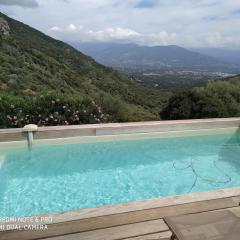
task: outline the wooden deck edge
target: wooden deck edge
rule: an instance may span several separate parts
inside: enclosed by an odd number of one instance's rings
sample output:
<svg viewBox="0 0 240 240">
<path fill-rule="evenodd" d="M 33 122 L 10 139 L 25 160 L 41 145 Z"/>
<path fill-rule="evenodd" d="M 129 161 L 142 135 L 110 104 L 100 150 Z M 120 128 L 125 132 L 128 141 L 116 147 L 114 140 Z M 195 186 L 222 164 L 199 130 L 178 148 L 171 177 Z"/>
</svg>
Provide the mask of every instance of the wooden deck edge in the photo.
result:
<svg viewBox="0 0 240 240">
<path fill-rule="evenodd" d="M 138 203 L 132 203 L 133 209 L 129 208 L 129 204 L 125 211 L 117 211 L 107 214 L 109 207 L 106 207 L 98 208 L 98 214 L 92 215 L 90 209 L 90 215 L 86 215 L 86 213 L 81 217 L 80 212 L 86 212 L 86 208 L 77 212 L 78 219 L 76 216 L 67 213 L 67 217 L 63 214 L 47 215 L 43 215 L 47 217 L 50 216 L 54 219 L 53 223 L 49 224 L 47 231 L 18 231 L 16 230 L 0 231 L 0 239 L 7 240 L 12 240 L 17 235 L 19 239 L 27 240 L 44 238 L 64 235 L 89 231 L 94 231 L 99 229 L 108 228 L 137 223 L 161 219 L 167 216 L 171 216 L 188 214 L 234 207 L 239 206 L 240 198 L 240 189 L 227 189 L 225 190 L 221 190 L 205 193 L 198 193 L 172 197 L 172 202 L 170 201 L 167 205 L 167 198 L 163 199 L 163 204 L 154 205 L 153 207 L 143 208 L 134 208 L 134 205 L 138 205 Z M 161 203 L 161 198 L 157 200 Z M 221 193 L 223 197 L 219 197 Z M 200 199 L 196 199 L 197 195 Z M 113 208 L 113 205 L 109 208 Z"/>
<path fill-rule="evenodd" d="M 166 232 L 161 232 L 152 234 L 140 235 L 142 236 L 128 238 L 122 239 L 125 240 L 171 240 L 172 234 L 172 232 L 170 231 L 164 231 Z"/>
<path fill-rule="evenodd" d="M 165 222 L 161 219 L 160 219 L 149 221 L 137 223 L 125 225 L 117 226 L 109 228 L 105 228 L 92 231 L 78 233 L 60 236 L 61 237 L 46 238 L 46 240 L 101 240 L 120 240 L 132 238 L 137 238 L 143 236 L 150 235 L 148 234 L 164 233 L 168 232 L 169 234 L 169 229 Z"/>
<path fill-rule="evenodd" d="M 213 213 L 213 214 L 217 212 L 228 211 L 232 213 L 237 217 L 240 218 L 240 205 L 233 207 L 220 209 L 208 211 L 207 212 L 209 215 Z M 177 240 L 175 233 L 176 233 L 175 229 L 176 230 L 172 225 L 171 227 L 171 218 L 172 216 L 168 216 L 163 218 L 164 221 L 169 228 L 173 235 L 173 238 L 174 236 Z M 192 215 L 196 217 L 200 214 L 205 212 L 207 211 L 201 211 L 203 212 L 196 213 L 192 213 L 181 215 L 173 216 L 174 217 L 172 218 L 185 216 Z M 238 203 L 240 200 L 240 196 L 236 198 L 238 198 Z"/>
<path fill-rule="evenodd" d="M 215 200 L 219 199 L 232 198 L 240 196 L 240 188 L 230 188 L 226 189 L 222 189 L 203 192 L 198 192 L 187 194 L 165 197 L 136 201 L 114 205 L 103 206 L 94 208 L 90 208 L 82 209 L 74 211 L 69 211 L 60 213 L 40 215 L 36 217 L 50 217 L 53 219 L 53 223 L 61 223 L 61 222 L 78 220 L 104 216 L 122 214 L 132 212 L 155 209 L 157 208 L 168 207 L 186 204 L 195 203 L 206 201 Z"/>
</svg>

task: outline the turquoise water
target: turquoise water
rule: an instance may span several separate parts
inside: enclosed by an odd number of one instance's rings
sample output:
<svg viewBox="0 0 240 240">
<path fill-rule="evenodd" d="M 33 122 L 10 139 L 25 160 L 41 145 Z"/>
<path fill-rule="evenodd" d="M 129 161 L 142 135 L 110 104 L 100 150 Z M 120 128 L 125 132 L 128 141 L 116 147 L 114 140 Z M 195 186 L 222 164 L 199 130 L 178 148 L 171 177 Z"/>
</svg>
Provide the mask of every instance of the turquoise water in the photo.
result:
<svg viewBox="0 0 240 240">
<path fill-rule="evenodd" d="M 53 212 L 59 212 L 84 208 L 108 205 L 144 199 L 203 191 L 240 186 L 240 133 L 166 138 L 159 138 L 74 144 L 39 146 L 29 151 L 25 148 L 0 148 L 0 216 L 29 216 L 35 214 L 43 214 Z"/>
</svg>

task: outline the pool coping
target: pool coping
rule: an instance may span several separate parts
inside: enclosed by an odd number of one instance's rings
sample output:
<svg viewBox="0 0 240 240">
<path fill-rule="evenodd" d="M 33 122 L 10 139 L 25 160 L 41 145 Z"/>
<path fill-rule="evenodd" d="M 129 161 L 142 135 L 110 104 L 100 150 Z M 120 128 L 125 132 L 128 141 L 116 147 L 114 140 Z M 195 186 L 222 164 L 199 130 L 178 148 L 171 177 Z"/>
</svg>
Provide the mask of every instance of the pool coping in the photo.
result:
<svg viewBox="0 0 240 240">
<path fill-rule="evenodd" d="M 163 132 L 174 131 L 195 130 L 216 128 L 239 127 L 240 125 L 240 118 L 216 118 L 212 119 L 206 119 L 184 120 L 159 121 L 143 122 L 121 123 L 92 124 L 84 125 L 61 126 L 47 127 L 39 127 L 37 132 L 34 133 L 34 139 L 51 139 L 72 137 L 83 136 L 98 136 L 115 135 L 137 133 L 144 133 Z M 26 133 L 24 133 L 22 127 L 17 129 L 0 129 L 0 142 L 18 141 L 26 140 Z"/>
<path fill-rule="evenodd" d="M 98 217 L 112 215 L 121 214 L 125 213 L 130 212 L 142 211 L 152 209 L 166 207 L 192 203 L 227 198 L 238 196 L 240 196 L 240 187 L 235 188 L 230 188 L 214 190 L 203 192 L 197 192 L 179 195 L 163 197 L 134 201 L 112 205 L 108 205 L 92 208 L 85 208 L 77 210 L 68 211 L 57 213 L 35 215 L 33 216 L 51 217 L 54 219 L 52 223 L 59 223 L 67 221 L 71 221 Z"/>
</svg>

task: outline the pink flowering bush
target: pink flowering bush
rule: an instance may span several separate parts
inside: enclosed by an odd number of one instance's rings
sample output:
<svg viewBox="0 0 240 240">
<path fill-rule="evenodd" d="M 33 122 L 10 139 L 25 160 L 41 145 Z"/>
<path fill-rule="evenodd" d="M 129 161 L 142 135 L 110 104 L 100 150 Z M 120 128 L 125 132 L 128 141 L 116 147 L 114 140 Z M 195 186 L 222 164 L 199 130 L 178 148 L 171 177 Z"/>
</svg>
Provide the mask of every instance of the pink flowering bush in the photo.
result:
<svg viewBox="0 0 240 240">
<path fill-rule="evenodd" d="M 70 97 L 63 94 L 46 94 L 35 96 L 27 96 L 23 97 L 15 96 L 5 93 L 0 95 L 0 128 L 15 128 L 22 127 L 28 124 L 36 124 L 40 126 L 74 125 L 92 123 L 100 123 L 109 122 L 110 116 L 104 112 L 101 106 L 100 106 L 92 99 L 82 99 L 74 97 Z"/>
</svg>

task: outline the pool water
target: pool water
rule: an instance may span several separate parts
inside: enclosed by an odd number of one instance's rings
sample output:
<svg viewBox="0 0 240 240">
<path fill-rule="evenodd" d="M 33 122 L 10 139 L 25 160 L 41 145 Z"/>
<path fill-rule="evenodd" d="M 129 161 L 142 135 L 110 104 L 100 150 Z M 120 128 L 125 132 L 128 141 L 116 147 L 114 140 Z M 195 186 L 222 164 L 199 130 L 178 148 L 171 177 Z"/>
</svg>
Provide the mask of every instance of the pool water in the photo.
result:
<svg viewBox="0 0 240 240">
<path fill-rule="evenodd" d="M 26 216 L 86 208 L 152 198 L 225 188 L 240 186 L 240 132 L 231 133 L 213 134 L 198 136 L 182 136 L 167 138 L 156 137 L 152 138 L 128 140 L 116 140 L 56 145 L 36 146 L 30 151 L 25 147 L 10 147 L 6 148 L 0 147 L 0 217 L 21 216 Z"/>
</svg>

